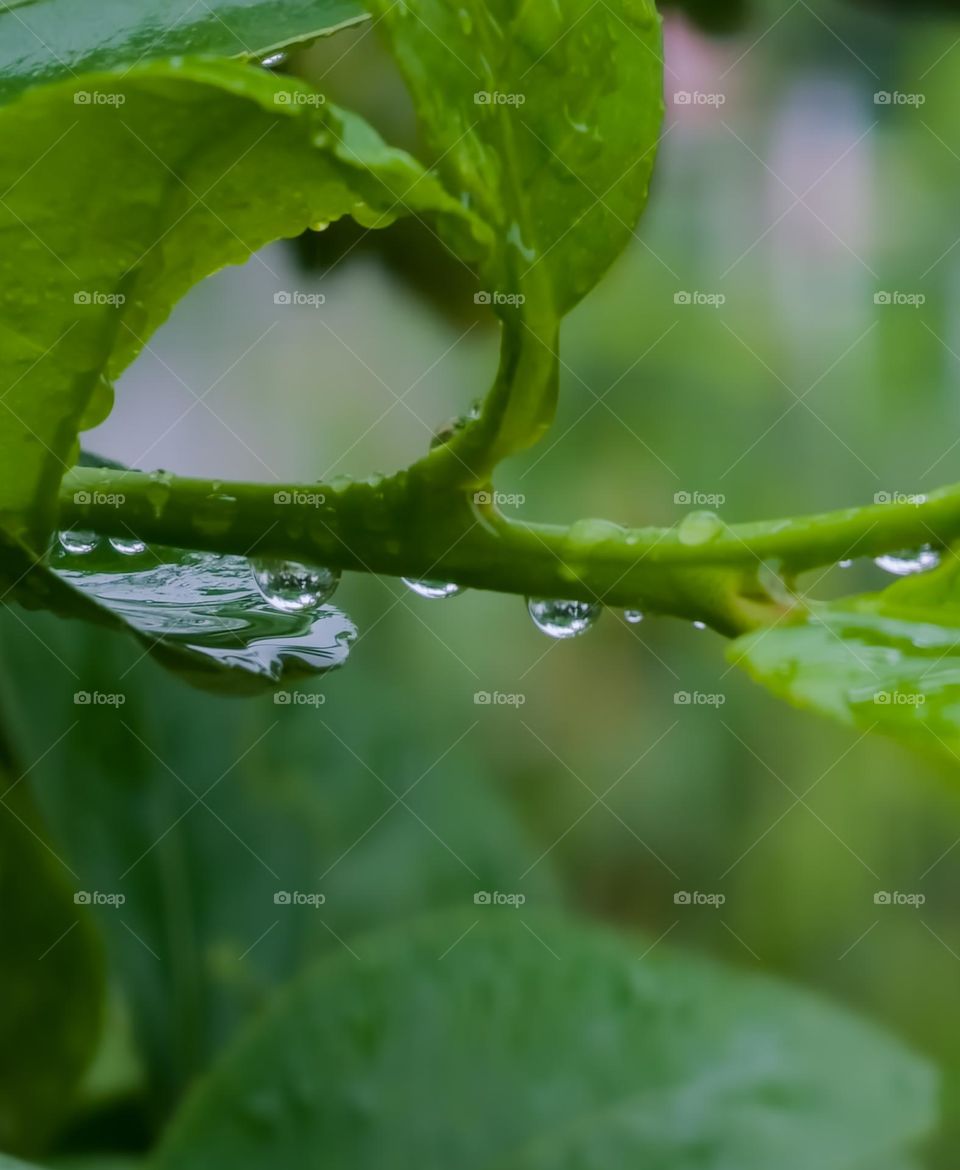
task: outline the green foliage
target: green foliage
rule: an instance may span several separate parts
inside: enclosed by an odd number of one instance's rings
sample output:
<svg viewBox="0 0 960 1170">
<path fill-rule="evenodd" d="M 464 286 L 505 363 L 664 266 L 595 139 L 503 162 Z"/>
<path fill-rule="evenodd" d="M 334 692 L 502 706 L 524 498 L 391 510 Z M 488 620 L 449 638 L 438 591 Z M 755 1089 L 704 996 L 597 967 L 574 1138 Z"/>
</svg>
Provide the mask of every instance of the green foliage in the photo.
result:
<svg viewBox="0 0 960 1170">
<path fill-rule="evenodd" d="M 5 5 L 0 12 L 0 101 L 7 102 L 27 87 L 116 66 L 124 69 L 142 61 L 175 54 L 214 54 L 219 56 L 256 58 L 330 33 L 364 19 L 366 13 L 352 0 L 211 0 L 198 5 L 188 0 L 140 0 L 134 6 L 124 0 L 101 0 L 95 7 L 70 0 L 32 0 Z"/>
<path fill-rule="evenodd" d="M 857 1170 L 920 1139 L 932 1123 L 934 1086 L 926 1069 L 871 1029 L 807 997 L 657 947 L 637 961 L 650 944 L 516 911 L 487 911 L 485 917 L 459 914 L 356 943 L 363 963 L 339 954 L 314 969 L 280 999 L 229 1054 L 187 1104 L 154 1162 L 158 1170 L 191 1170 L 209 1165 L 299 1167 L 307 1150 L 322 1162 L 365 1169 L 382 1164 L 385 1149 L 398 1169 L 436 1167 L 597 1170 L 630 1165 L 685 1170 L 708 1164 L 715 1167 Z"/>
<path fill-rule="evenodd" d="M 48 841 L 27 785 L 5 742 L 0 747 L 0 900 L 2 908 L 3 994 L 0 1010 L 0 1047 L 6 1056 L 0 1067 L 0 1142 L 5 1148 L 28 1153 L 45 1148 L 72 1107 L 78 1082 L 99 1040 L 104 982 L 99 943 L 85 908 L 75 905 L 70 869 Z"/>
<path fill-rule="evenodd" d="M 814 606 L 804 619 L 756 631 L 732 643 L 729 656 L 777 694 L 802 707 L 809 708 L 859 728 L 882 731 L 927 752 L 943 754 L 955 762 L 960 756 L 960 560 L 953 554 L 936 570 L 903 578 L 881 592 Z"/>
</svg>

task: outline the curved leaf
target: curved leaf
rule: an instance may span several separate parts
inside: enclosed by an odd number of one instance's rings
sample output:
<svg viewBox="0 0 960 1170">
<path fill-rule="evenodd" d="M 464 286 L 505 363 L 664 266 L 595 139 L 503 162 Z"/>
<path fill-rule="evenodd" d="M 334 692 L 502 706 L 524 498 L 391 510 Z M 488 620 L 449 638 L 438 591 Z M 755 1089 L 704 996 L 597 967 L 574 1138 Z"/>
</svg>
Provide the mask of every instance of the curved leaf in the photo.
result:
<svg viewBox="0 0 960 1170">
<path fill-rule="evenodd" d="M 606 1170 L 638 1165 L 648 1170 L 810 1170 L 860 1170 L 916 1141 L 932 1125 L 935 1087 L 929 1069 L 873 1029 L 799 992 L 699 960 L 627 942 L 600 929 L 536 919 L 517 911 L 478 910 L 474 915 L 445 918 L 355 945 L 359 957 L 334 958 L 318 967 L 275 1005 L 190 1099 L 155 1159 L 155 1170 L 191 1170 L 213 1166 L 295 1168 L 311 1165 L 382 1167 L 385 1150 L 396 1170 Z"/>
<path fill-rule="evenodd" d="M 75 0 L 14 0 L 0 8 L 0 103 L 8 101 L 29 86 L 49 82 L 94 69 L 133 66 L 143 61 L 173 54 L 210 54 L 253 58 L 325 35 L 363 20 L 366 15 L 353 0 L 212 0 L 199 4 L 194 0 L 100 0 L 95 6 Z"/>
<path fill-rule="evenodd" d="M 504 251 L 513 252 L 509 270 L 498 273 L 504 292 L 547 298 L 561 316 L 591 289 L 628 242 L 646 200 L 663 110 L 660 20 L 652 0 L 625 0 L 615 5 L 584 0 L 399 0 L 369 0 L 369 7 L 385 29 L 416 103 L 421 120 L 452 190 L 468 192 L 473 206 L 496 230 Z"/>
<path fill-rule="evenodd" d="M 267 242 L 350 213 L 366 226 L 386 226 L 401 214 L 433 212 L 448 220 L 468 252 L 480 230 L 473 218 L 409 155 L 389 148 L 364 121 L 333 106 L 307 87 L 247 65 L 187 58 L 141 66 L 122 74 L 103 73 L 31 91 L 0 112 L 4 149 L 0 164 L 0 321 L 0 381 L 7 387 L 0 438 L 0 524 L 41 550 L 52 527 L 56 489 L 67 465 L 76 458 L 76 432 L 105 418 L 113 397 L 103 374 L 115 375 L 129 363 L 178 298 L 197 281 L 223 265 L 242 262 Z"/>
</svg>

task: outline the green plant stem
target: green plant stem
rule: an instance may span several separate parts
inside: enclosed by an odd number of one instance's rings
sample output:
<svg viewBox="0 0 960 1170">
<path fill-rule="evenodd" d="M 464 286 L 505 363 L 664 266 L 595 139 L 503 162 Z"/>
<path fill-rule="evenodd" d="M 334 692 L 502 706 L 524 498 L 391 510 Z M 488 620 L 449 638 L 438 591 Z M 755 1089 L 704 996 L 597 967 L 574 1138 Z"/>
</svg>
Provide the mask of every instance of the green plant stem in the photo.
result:
<svg viewBox="0 0 960 1170">
<path fill-rule="evenodd" d="M 569 527 L 525 523 L 505 518 L 482 492 L 455 493 L 434 479 L 436 463 L 433 455 L 391 478 L 342 486 L 315 484 L 268 485 L 170 477 L 109 469 L 76 468 L 64 480 L 60 500 L 60 524 L 167 545 L 233 554 L 274 556 L 381 574 L 447 580 L 469 587 L 535 596 L 595 601 L 706 622 L 723 633 L 735 633 L 778 619 L 785 610 L 757 582 L 757 567 L 765 561 L 788 574 L 850 557 L 879 554 L 929 543 L 943 546 L 960 535 L 960 486 L 943 489 L 919 504 L 874 505 L 821 515 L 727 526 L 703 544 L 684 543 L 682 528 L 623 529 L 603 521 L 581 521 Z"/>
</svg>

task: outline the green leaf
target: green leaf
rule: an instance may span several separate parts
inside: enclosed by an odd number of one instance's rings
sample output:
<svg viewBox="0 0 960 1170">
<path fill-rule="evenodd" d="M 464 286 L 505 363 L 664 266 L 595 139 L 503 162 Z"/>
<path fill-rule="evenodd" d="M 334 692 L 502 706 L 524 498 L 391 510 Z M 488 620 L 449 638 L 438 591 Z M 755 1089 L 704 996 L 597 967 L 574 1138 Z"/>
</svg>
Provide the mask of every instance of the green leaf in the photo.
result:
<svg viewBox="0 0 960 1170">
<path fill-rule="evenodd" d="M 872 1028 L 798 991 L 594 928 L 531 917 L 524 911 L 479 909 L 355 943 L 359 959 L 344 954 L 324 962 L 282 996 L 190 1098 L 155 1158 L 154 1170 L 198 1170 L 212 1166 L 293 1168 L 316 1164 L 367 1170 L 382 1166 L 385 1150 L 395 1170 L 601 1170 L 638 1165 L 646 1170 L 811 1170 L 862 1170 L 918 1141 L 933 1123 L 935 1084 L 930 1069 Z"/>
<path fill-rule="evenodd" d="M 361 704 L 284 704 L 250 699 L 239 717 L 236 701 L 186 690 L 156 668 L 127 639 L 39 614 L 26 616 L 30 630 L 10 615 L 0 617 L 7 689 L 25 757 L 39 761 L 30 775 L 58 848 L 93 889 L 126 895 L 123 908 L 93 907 L 109 949 L 112 979 L 123 992 L 149 1081 L 151 1114 L 159 1119 L 273 992 L 312 959 L 344 949 L 359 932 L 442 907 L 471 906 L 476 889 L 522 889 L 532 905 L 549 905 L 557 896 L 549 864 L 539 865 L 519 887 L 516 878 L 539 854 L 465 747 L 454 778 L 442 767 L 423 777 L 424 768 L 449 749 L 458 732 L 424 730 L 417 753 L 409 751 L 409 722 L 396 703 L 392 680 L 368 680 Z M 324 905 L 276 905 L 278 891 L 321 892 Z M 123 696 L 119 704 L 74 704 L 76 691 Z M 346 746 L 347 742 L 399 794 L 414 786 L 401 805 Z"/>
<path fill-rule="evenodd" d="M 5 742 L 0 750 L 0 926 L 3 956 L 3 994 L 0 1000 L 0 1048 L 6 1055 L 0 1067 L 0 1141 L 6 1148 L 29 1154 L 43 1149 L 70 1111 L 78 1082 L 94 1053 L 100 1033 L 104 980 L 101 950 L 86 912 L 73 901 L 80 879 L 47 841 L 29 789 Z"/>
<path fill-rule="evenodd" d="M 817 711 L 848 725 L 883 732 L 922 750 L 960 758 L 960 562 L 952 554 L 939 569 L 901 579 L 881 592 L 812 607 L 806 620 L 758 630 L 740 638 L 728 648 L 728 656 L 776 694 L 799 706 Z"/>
<path fill-rule="evenodd" d="M 7 102 L 28 86 L 58 80 L 90 70 L 133 66 L 145 60 L 176 54 L 205 54 L 254 58 L 331 33 L 364 19 L 365 14 L 353 0 L 213 0 L 199 4 L 192 0 L 100 0 L 95 6 L 80 0 L 12 0 L 0 9 L 0 103 Z"/>
<path fill-rule="evenodd" d="M 0 438 L 0 525 L 42 550 L 53 526 L 56 489 L 66 468 L 77 456 L 77 432 L 104 419 L 113 399 L 103 374 L 116 375 L 128 364 L 182 293 L 224 264 L 243 262 L 265 243 L 348 214 L 367 226 L 386 226 L 404 212 L 440 214 L 465 251 L 477 246 L 478 223 L 413 158 L 388 147 L 362 119 L 335 108 L 306 86 L 236 63 L 190 59 L 155 63 L 120 74 L 103 73 L 31 91 L 0 112 L 0 186 L 5 192 L 0 208 L 0 383 L 7 387 Z"/>
<path fill-rule="evenodd" d="M 505 260 L 496 273 L 502 291 L 546 302 L 561 316 L 591 289 L 628 242 L 646 199 L 663 110 L 660 23 L 652 0 L 623 0 L 615 5 L 583 0 L 399 0 L 369 0 L 369 7 L 386 31 L 450 189 L 468 194 L 473 208 L 495 229 Z"/>
</svg>

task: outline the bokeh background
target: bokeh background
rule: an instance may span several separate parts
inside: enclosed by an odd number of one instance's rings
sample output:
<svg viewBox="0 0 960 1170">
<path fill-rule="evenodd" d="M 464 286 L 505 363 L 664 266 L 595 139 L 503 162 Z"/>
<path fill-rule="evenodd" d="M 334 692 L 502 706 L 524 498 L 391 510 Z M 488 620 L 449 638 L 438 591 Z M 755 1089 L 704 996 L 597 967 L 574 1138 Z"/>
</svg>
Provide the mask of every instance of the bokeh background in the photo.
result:
<svg viewBox="0 0 960 1170">
<path fill-rule="evenodd" d="M 124 918 L 103 907 L 115 985 L 115 1023 L 87 1089 L 119 1144 L 146 1142 L 173 1101 L 243 1016 L 314 953 L 357 943 L 365 928 L 431 907 L 471 903 L 478 889 L 524 894 L 530 908 L 555 902 L 644 933 L 637 953 L 658 940 L 788 978 L 877 1020 L 945 1070 L 947 1124 L 929 1165 L 949 1167 L 960 1129 L 960 771 L 780 705 L 726 663 L 721 638 L 666 619 L 631 625 L 609 612 L 586 638 L 558 645 L 534 630 L 520 598 L 470 593 L 443 603 L 420 600 L 395 581 L 346 576 L 336 599 L 361 630 L 346 667 L 314 687 L 324 702 L 294 707 L 196 694 L 109 635 L 23 614 L 5 617 L 8 704 L 54 841 L 86 887 L 127 891 Z M 548 521 L 600 515 L 626 524 L 675 523 L 700 494 L 732 521 L 827 509 L 951 483 L 960 463 L 960 19 L 887 14 L 830 0 L 770 1 L 732 35 L 711 39 L 676 11 L 666 14 L 667 120 L 649 209 L 628 252 L 563 328 L 562 402 L 554 430 L 539 448 L 503 466 L 497 488 L 521 499 L 516 514 Z M 406 224 L 372 241 L 345 225 L 273 248 L 195 289 L 120 383 L 115 412 L 86 445 L 135 466 L 269 481 L 394 470 L 423 453 L 434 429 L 482 395 L 497 361 L 493 319 L 474 304 L 475 282 L 424 227 Z M 373 119 L 389 139 L 419 150 L 410 104 L 375 35 L 347 32 L 286 64 Z M 819 596 L 882 582 L 882 575 L 859 564 L 809 582 Z M 76 709 L 71 695 L 81 688 L 125 693 L 124 709 Z M 324 912 L 273 904 L 276 889 L 323 891 Z M 156 1070 L 151 1110 L 132 1104 L 148 1063 Z M 322 306 L 274 304 L 277 291 L 324 294 Z M 923 895 L 922 905 L 877 905 L 878 891 Z M 723 905 L 678 905 L 681 891 L 723 895 Z M 144 1049 L 131 1038 L 133 1020 L 148 1021 Z M 478 691 L 514 697 L 508 703 L 476 703 Z M 723 303 L 676 303 L 680 292 Z"/>
</svg>

